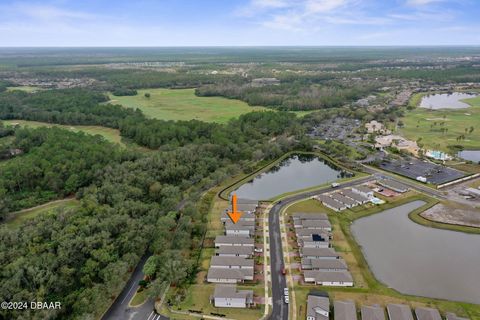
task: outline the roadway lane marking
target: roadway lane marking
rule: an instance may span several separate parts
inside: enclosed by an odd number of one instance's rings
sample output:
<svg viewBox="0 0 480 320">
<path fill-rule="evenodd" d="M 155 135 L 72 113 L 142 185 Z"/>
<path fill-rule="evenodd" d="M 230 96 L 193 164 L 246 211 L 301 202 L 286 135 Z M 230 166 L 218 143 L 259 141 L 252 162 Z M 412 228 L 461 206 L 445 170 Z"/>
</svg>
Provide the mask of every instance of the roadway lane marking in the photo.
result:
<svg viewBox="0 0 480 320">
<path fill-rule="evenodd" d="M 125 299 L 122 299 L 121 304 L 125 303 L 124 302 L 128 297 L 128 296 L 132 290 L 133 289 L 136 287 L 136 284 L 134 283 L 126 294 L 127 295 L 123 298 Z"/>
<path fill-rule="evenodd" d="M 147 320 L 151 320 L 150 319 L 154 313 L 153 310 L 148 317 Z"/>
</svg>

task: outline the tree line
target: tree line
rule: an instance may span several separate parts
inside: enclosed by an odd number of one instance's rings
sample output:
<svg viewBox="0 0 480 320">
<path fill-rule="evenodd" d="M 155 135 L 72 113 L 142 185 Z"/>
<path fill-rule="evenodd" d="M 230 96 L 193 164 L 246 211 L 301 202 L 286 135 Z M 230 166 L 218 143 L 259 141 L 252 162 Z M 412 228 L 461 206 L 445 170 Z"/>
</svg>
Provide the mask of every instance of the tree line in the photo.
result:
<svg viewBox="0 0 480 320">
<path fill-rule="evenodd" d="M 127 150 L 120 150 L 98 136 L 94 137 L 57 128 L 16 129 L 13 144 L 25 153 L 2 163 L 1 186 L 7 203 L 2 205 L 9 210 L 63 196 L 74 193 L 80 201 L 79 207 L 60 210 L 55 214 L 41 215 L 25 222 L 18 228 L 0 227 L 0 298 L 5 301 L 62 301 L 62 309 L 36 312 L 3 310 L 0 317 L 32 319 L 92 319 L 98 317 L 120 291 L 126 280 L 128 271 L 132 270 L 146 250 L 154 253 L 151 290 L 166 283 L 185 286 L 195 277 L 202 236 L 205 231 L 208 206 L 200 207 L 196 205 L 204 191 L 219 183 L 227 177 L 253 168 L 255 161 L 272 159 L 294 148 L 309 148 L 310 144 L 303 136 L 303 127 L 293 114 L 281 112 L 258 112 L 246 114 L 226 125 L 210 124 L 194 121 L 174 122 L 146 119 L 134 110 L 132 115 L 121 110 L 106 111 L 120 106 L 106 106 L 95 92 L 83 93 L 96 95 L 84 100 L 100 99 L 92 110 L 86 106 L 91 103 L 68 104 L 66 108 L 53 100 L 51 109 L 43 105 L 43 99 L 31 99 L 23 106 L 59 114 L 53 120 L 78 121 L 63 114 L 75 114 L 94 123 L 110 123 L 119 127 L 123 135 L 143 145 L 158 148 L 156 152 L 133 154 Z M 70 101 L 66 96 L 79 94 L 76 90 L 59 93 L 59 100 Z M 2 110 L 10 106 L 4 100 Z"/>
</svg>

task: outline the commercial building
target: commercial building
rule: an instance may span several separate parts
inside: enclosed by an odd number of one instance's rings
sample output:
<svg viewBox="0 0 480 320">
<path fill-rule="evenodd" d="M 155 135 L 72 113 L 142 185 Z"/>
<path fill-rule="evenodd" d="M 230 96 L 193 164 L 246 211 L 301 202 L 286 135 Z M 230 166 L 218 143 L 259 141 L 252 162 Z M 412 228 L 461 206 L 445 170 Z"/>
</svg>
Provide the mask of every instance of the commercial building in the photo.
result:
<svg viewBox="0 0 480 320">
<path fill-rule="evenodd" d="M 371 189 L 366 186 L 362 185 L 360 185 L 352 187 L 352 191 L 355 193 L 360 194 L 360 195 L 369 199 L 373 198 L 374 193 L 372 189 Z"/>
<path fill-rule="evenodd" d="M 403 184 L 393 180 L 389 179 L 378 179 L 376 183 L 384 187 L 400 193 L 404 193 L 408 191 L 409 189 L 409 187 Z"/>
<path fill-rule="evenodd" d="M 364 204 L 368 202 L 369 202 L 369 198 L 358 193 L 353 192 L 352 189 L 344 189 L 341 191 L 344 196 L 351 199 L 355 201 L 359 204 Z"/>
<path fill-rule="evenodd" d="M 237 290 L 235 285 L 231 285 L 217 284 L 212 298 L 213 305 L 216 307 L 237 308 L 245 308 L 249 307 L 253 305 L 253 290 Z"/>
</svg>

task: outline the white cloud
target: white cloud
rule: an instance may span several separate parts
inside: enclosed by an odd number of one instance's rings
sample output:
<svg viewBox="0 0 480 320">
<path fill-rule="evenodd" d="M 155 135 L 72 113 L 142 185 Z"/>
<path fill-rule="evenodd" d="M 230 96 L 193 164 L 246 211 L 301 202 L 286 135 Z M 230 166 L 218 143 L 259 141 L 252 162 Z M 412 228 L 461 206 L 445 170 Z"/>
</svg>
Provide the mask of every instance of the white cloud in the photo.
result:
<svg viewBox="0 0 480 320">
<path fill-rule="evenodd" d="M 415 6 L 413 7 L 420 6 L 425 6 L 434 3 L 442 2 L 444 0 L 407 0 L 406 3 L 409 6 Z"/>
</svg>

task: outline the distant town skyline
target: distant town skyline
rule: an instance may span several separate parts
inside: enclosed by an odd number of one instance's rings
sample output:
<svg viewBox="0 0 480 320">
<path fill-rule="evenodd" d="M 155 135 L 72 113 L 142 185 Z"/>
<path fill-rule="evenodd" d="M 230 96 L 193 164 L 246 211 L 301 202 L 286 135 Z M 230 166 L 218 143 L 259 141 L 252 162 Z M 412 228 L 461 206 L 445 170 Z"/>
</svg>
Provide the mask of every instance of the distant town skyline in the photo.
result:
<svg viewBox="0 0 480 320">
<path fill-rule="evenodd" d="M 210 0 L 160 0 L 118 1 L 96 0 L 74 1 L 70 0 L 22 1 L 2 0 L 0 4 L 0 47 L 57 46 L 270 46 L 361 46 L 476 45 L 480 45 L 480 23 L 477 18 L 480 11 L 480 2 L 472 0 L 387 0 L 383 1 L 363 0 L 232 0 L 228 1 Z"/>
</svg>

